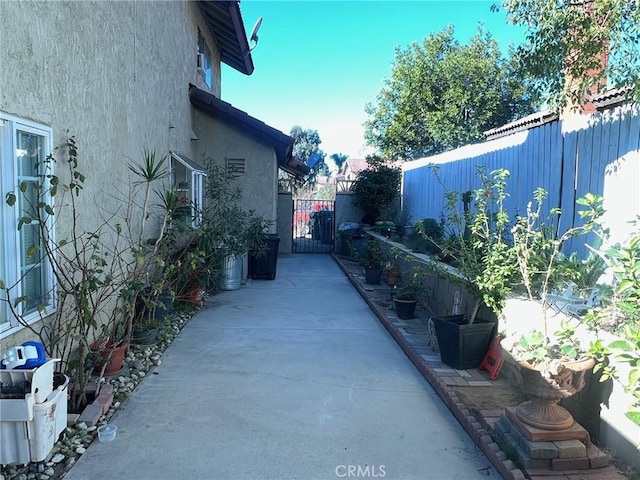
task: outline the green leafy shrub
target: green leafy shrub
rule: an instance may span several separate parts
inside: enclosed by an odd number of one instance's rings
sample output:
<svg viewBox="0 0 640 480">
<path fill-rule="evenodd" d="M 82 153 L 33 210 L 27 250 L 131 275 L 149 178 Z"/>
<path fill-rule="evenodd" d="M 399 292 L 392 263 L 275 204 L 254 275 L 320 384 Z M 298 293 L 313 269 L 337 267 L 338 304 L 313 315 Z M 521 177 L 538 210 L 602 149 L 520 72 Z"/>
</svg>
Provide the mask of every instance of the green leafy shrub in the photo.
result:
<svg viewBox="0 0 640 480">
<path fill-rule="evenodd" d="M 442 224 L 437 221 L 433 218 L 425 218 L 415 222 L 415 232 L 410 241 L 410 245 L 413 250 L 419 253 L 439 254 L 442 249 L 444 230 Z"/>
<path fill-rule="evenodd" d="M 363 251 L 362 255 L 359 256 L 358 261 L 363 267 L 368 268 L 382 269 L 384 265 L 388 262 L 388 259 L 382 248 L 381 243 L 375 239 L 371 239 L 366 242 Z"/>
</svg>

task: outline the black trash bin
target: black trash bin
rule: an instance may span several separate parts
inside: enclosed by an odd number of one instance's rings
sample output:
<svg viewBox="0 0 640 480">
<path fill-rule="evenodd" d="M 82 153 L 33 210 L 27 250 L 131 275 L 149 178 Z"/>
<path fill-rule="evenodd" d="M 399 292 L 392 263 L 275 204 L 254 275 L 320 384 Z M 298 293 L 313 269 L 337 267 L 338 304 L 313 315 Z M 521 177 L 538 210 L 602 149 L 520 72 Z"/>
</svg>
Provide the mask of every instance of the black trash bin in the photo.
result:
<svg viewBox="0 0 640 480">
<path fill-rule="evenodd" d="M 320 238 L 321 244 L 331 244 L 332 238 L 333 215 L 333 211 L 329 210 L 322 210 L 317 213 L 319 220 Z"/>
<path fill-rule="evenodd" d="M 265 239 L 266 245 L 265 255 L 258 257 L 252 253 L 250 254 L 249 263 L 249 268 L 250 276 L 254 279 L 263 279 L 274 280 L 276 276 L 277 260 L 280 239 L 277 234 L 268 234 Z"/>
</svg>

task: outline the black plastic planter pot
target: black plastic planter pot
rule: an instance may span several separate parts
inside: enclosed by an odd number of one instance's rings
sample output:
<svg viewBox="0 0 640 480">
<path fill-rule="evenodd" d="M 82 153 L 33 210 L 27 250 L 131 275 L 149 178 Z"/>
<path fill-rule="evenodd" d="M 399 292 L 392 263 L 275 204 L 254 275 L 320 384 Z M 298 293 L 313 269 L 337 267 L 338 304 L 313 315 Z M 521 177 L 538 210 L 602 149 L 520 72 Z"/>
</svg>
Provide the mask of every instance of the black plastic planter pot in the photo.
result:
<svg viewBox="0 0 640 480">
<path fill-rule="evenodd" d="M 277 234 L 268 234 L 265 239 L 266 245 L 266 250 L 265 255 L 258 257 L 250 253 L 249 260 L 249 275 L 254 279 L 263 279 L 274 280 L 276 276 L 277 263 L 277 259 L 280 239 Z"/>
<path fill-rule="evenodd" d="M 133 329 L 131 343 L 138 345 L 154 345 L 157 341 L 157 337 L 159 332 L 159 328 L 155 328 L 146 330 L 141 330 Z"/>
<path fill-rule="evenodd" d="M 368 284 L 376 285 L 380 283 L 382 275 L 382 269 L 378 268 L 365 268 L 365 283 Z"/>
<path fill-rule="evenodd" d="M 478 368 L 488 349 L 490 343 L 495 334 L 496 322 L 492 320 L 487 320 L 476 318 L 473 324 L 468 324 L 468 318 L 464 315 L 452 315 L 448 316 L 432 317 L 434 324 L 442 362 L 449 366 L 459 370 Z"/>
<path fill-rule="evenodd" d="M 147 287 L 140 292 L 136 301 L 136 318 L 141 319 L 152 315 L 156 321 L 160 322 L 174 311 L 173 297 L 170 291 L 166 290 L 162 291 L 155 299 L 155 309 L 152 302 L 151 306 L 149 303 L 152 291 L 151 287 Z"/>
<path fill-rule="evenodd" d="M 399 319 L 410 319 L 414 318 L 417 301 L 413 300 L 404 300 L 394 299 L 395 310 L 396 314 Z"/>
</svg>

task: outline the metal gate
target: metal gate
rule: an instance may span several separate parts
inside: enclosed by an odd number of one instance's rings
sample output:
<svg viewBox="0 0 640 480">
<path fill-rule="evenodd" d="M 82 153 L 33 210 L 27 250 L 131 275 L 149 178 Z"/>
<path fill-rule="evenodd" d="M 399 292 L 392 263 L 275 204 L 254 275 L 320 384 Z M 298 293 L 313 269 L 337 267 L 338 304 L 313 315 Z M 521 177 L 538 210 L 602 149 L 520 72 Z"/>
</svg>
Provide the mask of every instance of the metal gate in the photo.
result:
<svg viewBox="0 0 640 480">
<path fill-rule="evenodd" d="M 292 249 L 293 253 L 329 253 L 333 251 L 334 240 L 335 202 L 333 201 L 296 199 L 293 203 L 293 208 Z"/>
</svg>

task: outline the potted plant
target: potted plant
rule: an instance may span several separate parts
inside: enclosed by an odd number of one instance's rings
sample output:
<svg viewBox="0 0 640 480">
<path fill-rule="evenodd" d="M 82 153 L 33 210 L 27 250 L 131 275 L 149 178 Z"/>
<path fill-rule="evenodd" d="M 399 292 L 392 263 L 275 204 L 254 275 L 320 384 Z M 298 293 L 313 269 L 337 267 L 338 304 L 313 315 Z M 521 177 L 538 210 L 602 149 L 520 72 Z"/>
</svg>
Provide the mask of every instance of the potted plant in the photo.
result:
<svg viewBox="0 0 640 480">
<path fill-rule="evenodd" d="M 403 204 L 400 214 L 399 222 L 396 226 L 396 234 L 401 238 L 406 236 L 409 237 L 413 235 L 415 231 L 415 227 L 411 220 L 411 215 L 407 206 Z"/>
<path fill-rule="evenodd" d="M 117 375 L 123 369 L 125 357 L 129 347 L 129 342 L 130 334 L 128 331 L 130 326 L 127 320 L 122 314 L 123 310 L 121 306 L 114 309 L 112 313 L 111 319 L 108 323 L 101 325 L 101 333 L 90 345 L 90 350 L 93 355 L 93 373 L 99 375 L 100 377 Z"/>
<path fill-rule="evenodd" d="M 383 250 L 380 242 L 376 239 L 369 239 L 364 246 L 363 253 L 359 259 L 359 263 L 365 268 L 365 280 L 367 284 L 379 284 L 381 279 L 383 267 L 387 261 L 387 258 Z"/>
<path fill-rule="evenodd" d="M 516 414 L 521 421 L 529 425 L 546 430 L 560 430 L 570 427 L 574 421 L 569 412 L 557 404 L 561 400 L 569 397 L 584 387 L 584 373 L 594 367 L 595 360 L 575 337 L 575 329 L 566 321 L 562 322 L 561 329 L 553 334 L 549 333 L 548 316 L 548 299 L 553 273 L 563 245 L 568 239 L 594 232 L 600 238 L 606 234 L 599 226 L 598 220 L 604 212 L 601 197 L 589 193 L 576 201 L 586 209 L 578 212 L 584 224 L 570 228 L 561 235 L 554 237 L 551 226 L 560 212 L 557 208 L 552 210 L 548 222 L 541 218 L 541 207 L 547 191 L 538 188 L 534 194 L 535 208 L 529 203 L 526 215 L 518 218 L 513 228 L 514 248 L 520 278 L 530 300 L 539 300 L 541 307 L 540 319 L 530 319 L 529 324 L 539 323 L 540 327 L 518 336 L 505 339 L 502 344 L 506 359 L 511 368 L 512 378 L 523 387 L 530 399 L 517 407 Z M 604 351 L 594 343 L 591 347 L 591 351 Z"/>
<path fill-rule="evenodd" d="M 392 287 L 397 286 L 401 279 L 401 272 L 399 266 L 393 262 L 387 262 L 384 269 L 385 277 L 385 281 L 388 286 Z"/>
<path fill-rule="evenodd" d="M 263 279 L 274 280 L 276 276 L 278 251 L 280 240 L 279 235 L 267 233 L 272 222 L 254 212 L 250 212 L 249 219 L 247 223 L 246 238 L 249 254 L 248 274 L 254 279 Z"/>
<path fill-rule="evenodd" d="M 416 222 L 415 227 L 415 235 L 412 235 L 410 243 L 413 250 L 420 253 L 437 254 L 443 250 L 446 245 L 443 242 L 443 227 L 438 221 L 433 218 L 424 218 Z"/>
<path fill-rule="evenodd" d="M 513 250 L 507 239 L 509 219 L 504 207 L 504 201 L 507 197 L 506 182 L 510 172 L 503 170 L 495 170 L 488 176 L 483 168 L 477 168 L 482 187 L 472 191 L 463 193 L 445 192 L 445 226 L 449 227 L 459 246 L 459 250 L 450 254 L 455 256 L 456 271 L 442 267 L 437 270 L 453 283 L 462 284 L 474 299 L 473 307 L 467 313 L 432 317 L 443 363 L 458 369 L 478 368 L 495 334 L 497 319 L 504 305 L 506 296 L 511 287 L 511 281 L 515 274 L 515 262 Z M 478 317 L 478 311 L 483 304 L 493 313 L 493 318 Z M 458 205 L 462 199 L 463 212 L 459 212 Z M 437 246 L 442 247 L 435 238 L 430 238 Z"/>
<path fill-rule="evenodd" d="M 396 232 L 396 226 L 394 222 L 386 220 L 376 221 L 374 227 L 377 232 L 386 237 L 389 238 Z"/>
<path fill-rule="evenodd" d="M 414 267 L 409 278 L 395 287 L 393 291 L 393 297 L 396 314 L 400 319 L 410 319 L 414 317 L 417 303 L 424 290 L 424 271 L 419 267 Z"/>
</svg>

